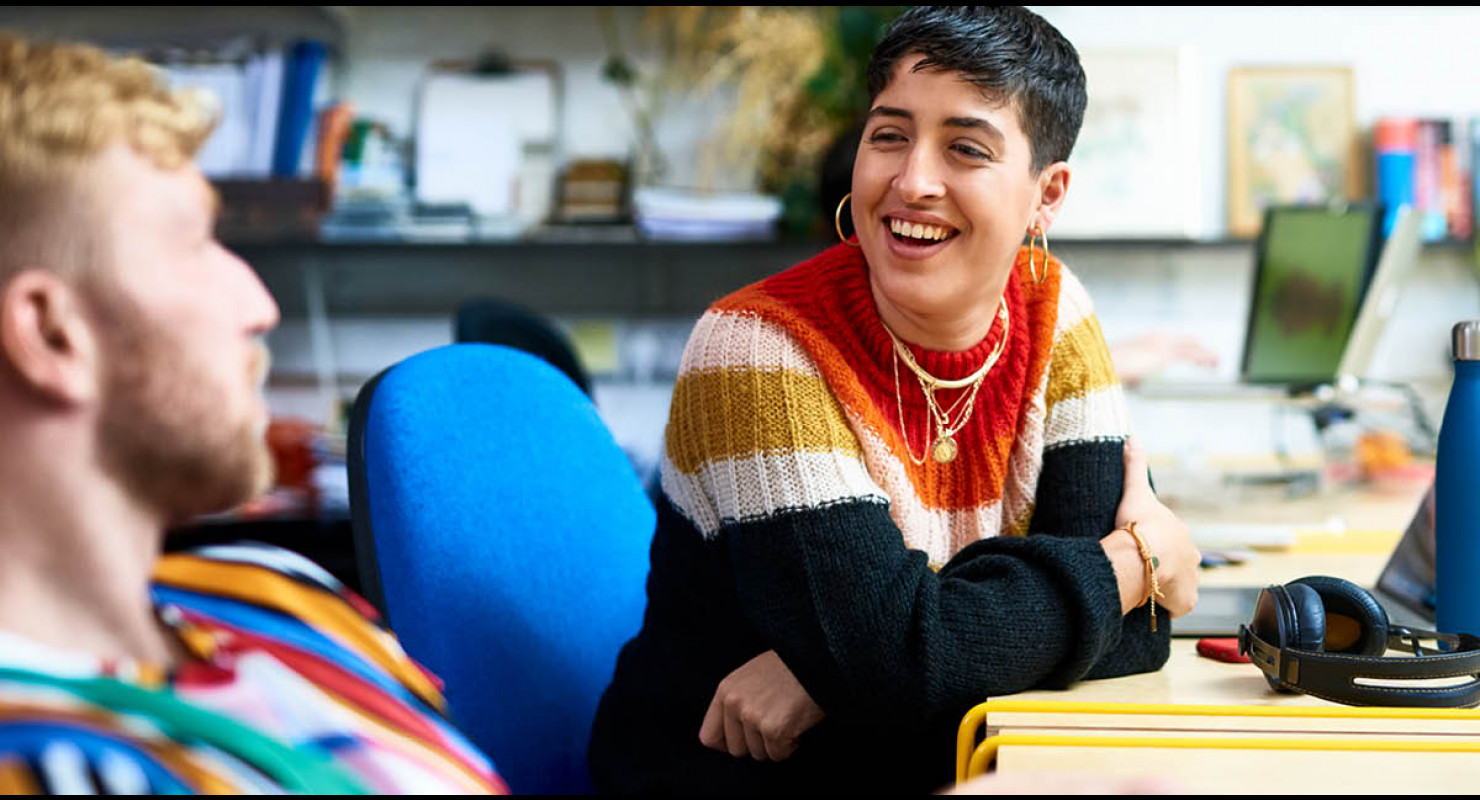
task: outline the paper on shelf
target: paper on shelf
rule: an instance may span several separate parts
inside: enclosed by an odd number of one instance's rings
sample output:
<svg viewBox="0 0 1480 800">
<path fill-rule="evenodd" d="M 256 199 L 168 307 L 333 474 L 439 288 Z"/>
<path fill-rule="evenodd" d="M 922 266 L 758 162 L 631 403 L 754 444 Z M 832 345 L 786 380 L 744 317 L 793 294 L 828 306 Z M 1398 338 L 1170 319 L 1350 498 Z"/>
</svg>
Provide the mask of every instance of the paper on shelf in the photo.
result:
<svg viewBox="0 0 1480 800">
<path fill-rule="evenodd" d="M 424 203 L 468 203 L 478 216 L 503 216 L 515 213 L 525 143 L 550 141 L 554 136 L 554 97 L 550 77 L 542 72 L 492 77 L 460 74 L 432 75 L 422 87 L 417 123 L 417 199 Z"/>
</svg>

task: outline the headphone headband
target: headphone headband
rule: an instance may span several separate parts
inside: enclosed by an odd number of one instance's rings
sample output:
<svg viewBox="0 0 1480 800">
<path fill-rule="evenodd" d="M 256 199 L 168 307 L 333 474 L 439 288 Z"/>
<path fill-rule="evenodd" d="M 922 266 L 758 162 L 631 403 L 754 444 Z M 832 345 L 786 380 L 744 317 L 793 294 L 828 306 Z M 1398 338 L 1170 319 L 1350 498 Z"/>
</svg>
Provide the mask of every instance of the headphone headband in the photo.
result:
<svg viewBox="0 0 1480 800">
<path fill-rule="evenodd" d="M 1282 686 L 1325 699 L 1350 705 L 1421 707 L 1469 707 L 1480 705 L 1480 638 L 1466 635 L 1439 634 L 1443 638 L 1456 642 L 1462 649 L 1456 652 L 1408 657 L 1381 657 L 1305 651 L 1287 647 L 1281 648 L 1261 638 L 1245 625 L 1240 625 L 1240 650 L 1267 675 Z M 1360 679 L 1421 681 L 1468 676 L 1464 683 L 1444 686 L 1382 686 L 1358 683 Z"/>
<path fill-rule="evenodd" d="M 1385 614 L 1365 590 L 1343 581 L 1329 578 L 1308 578 L 1285 585 L 1267 587 L 1261 594 L 1253 623 L 1239 628 L 1239 648 L 1268 678 L 1271 685 L 1350 705 L 1425 707 L 1468 707 L 1480 705 L 1480 637 L 1386 626 Z M 1325 651 L 1323 643 L 1327 592 L 1334 592 L 1341 599 L 1373 603 L 1377 610 L 1373 618 L 1357 620 L 1364 627 L 1382 627 L 1372 634 L 1382 636 L 1367 654 Z M 1409 682 L 1467 678 L 1464 682 L 1439 685 L 1392 685 L 1392 681 Z M 1370 654 L 1384 649 L 1411 650 L 1413 656 L 1391 657 Z M 1447 649 L 1425 648 L 1420 641 L 1435 640 Z M 1304 582 L 1298 591 L 1286 591 Z M 1389 682 L 1379 686 L 1371 681 Z"/>
</svg>

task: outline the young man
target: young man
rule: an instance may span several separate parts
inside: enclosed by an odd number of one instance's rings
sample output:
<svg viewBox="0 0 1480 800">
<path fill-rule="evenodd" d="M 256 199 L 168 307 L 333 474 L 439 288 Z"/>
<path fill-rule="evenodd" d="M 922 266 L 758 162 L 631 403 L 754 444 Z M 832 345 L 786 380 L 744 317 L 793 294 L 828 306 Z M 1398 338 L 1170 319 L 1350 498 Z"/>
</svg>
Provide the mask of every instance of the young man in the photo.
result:
<svg viewBox="0 0 1480 800">
<path fill-rule="evenodd" d="M 369 616 L 374 612 L 309 561 L 279 550 L 237 545 L 160 558 L 164 532 L 173 522 L 238 505 L 267 487 L 271 463 L 263 435 L 268 415 L 261 391 L 269 360 L 261 338 L 278 322 L 278 308 L 250 268 L 213 238 L 216 195 L 191 160 L 213 125 L 188 99 L 168 91 L 143 62 L 111 59 L 89 46 L 35 44 L 0 32 L 0 752 L 0 792 L 484 792 L 505 790 L 488 761 L 445 721 L 438 687 Z"/>
</svg>

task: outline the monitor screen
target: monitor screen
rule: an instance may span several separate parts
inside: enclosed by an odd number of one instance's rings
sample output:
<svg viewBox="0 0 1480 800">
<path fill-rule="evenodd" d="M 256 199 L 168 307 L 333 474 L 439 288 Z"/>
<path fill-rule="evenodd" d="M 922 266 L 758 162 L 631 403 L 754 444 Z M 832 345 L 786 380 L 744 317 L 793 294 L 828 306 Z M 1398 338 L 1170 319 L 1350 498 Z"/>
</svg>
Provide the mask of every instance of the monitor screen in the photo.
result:
<svg viewBox="0 0 1480 800">
<path fill-rule="evenodd" d="M 1243 380 L 1253 383 L 1314 384 L 1334 379 L 1371 275 L 1381 245 L 1381 216 L 1377 207 L 1352 205 L 1343 207 L 1274 207 L 1267 211 L 1257 250 L 1255 282 L 1243 363 Z"/>
</svg>

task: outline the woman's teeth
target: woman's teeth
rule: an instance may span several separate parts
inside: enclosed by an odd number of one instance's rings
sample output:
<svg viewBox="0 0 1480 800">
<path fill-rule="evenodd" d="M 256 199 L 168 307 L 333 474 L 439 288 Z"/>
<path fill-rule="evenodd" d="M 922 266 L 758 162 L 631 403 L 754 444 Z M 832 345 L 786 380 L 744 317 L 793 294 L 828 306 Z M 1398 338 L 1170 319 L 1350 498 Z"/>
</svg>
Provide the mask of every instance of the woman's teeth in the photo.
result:
<svg viewBox="0 0 1480 800">
<path fill-rule="evenodd" d="M 946 227 L 916 223 L 912 223 L 890 217 L 889 222 L 891 230 L 896 236 L 931 241 L 937 241 L 944 240 L 954 234 L 954 230 Z"/>
</svg>

